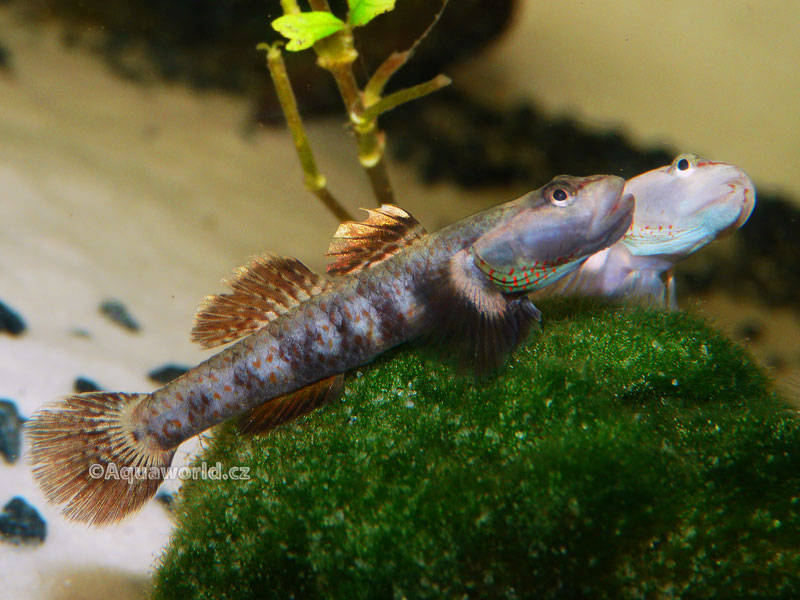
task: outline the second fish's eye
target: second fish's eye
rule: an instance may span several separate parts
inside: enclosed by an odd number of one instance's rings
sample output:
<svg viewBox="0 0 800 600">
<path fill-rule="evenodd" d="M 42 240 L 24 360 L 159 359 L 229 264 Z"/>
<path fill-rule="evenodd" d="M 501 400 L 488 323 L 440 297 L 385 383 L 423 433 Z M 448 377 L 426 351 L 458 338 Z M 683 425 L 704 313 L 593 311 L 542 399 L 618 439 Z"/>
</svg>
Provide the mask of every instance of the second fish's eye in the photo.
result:
<svg viewBox="0 0 800 600">
<path fill-rule="evenodd" d="M 567 199 L 567 194 L 563 189 L 559 188 L 553 191 L 553 198 L 558 201 L 563 201 Z"/>
<path fill-rule="evenodd" d="M 690 175 L 693 171 L 698 162 L 698 156 L 694 154 L 685 153 L 677 156 L 674 160 L 671 168 L 672 172 L 682 177 Z"/>
</svg>

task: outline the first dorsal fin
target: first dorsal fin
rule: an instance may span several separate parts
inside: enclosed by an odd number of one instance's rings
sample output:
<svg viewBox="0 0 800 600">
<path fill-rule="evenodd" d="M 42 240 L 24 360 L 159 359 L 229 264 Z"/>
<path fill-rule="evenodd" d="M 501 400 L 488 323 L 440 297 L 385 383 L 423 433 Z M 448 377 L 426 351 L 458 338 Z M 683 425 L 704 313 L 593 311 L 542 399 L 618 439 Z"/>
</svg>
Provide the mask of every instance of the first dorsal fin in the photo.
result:
<svg viewBox="0 0 800 600">
<path fill-rule="evenodd" d="M 239 418 L 237 427 L 241 433 L 248 435 L 262 435 L 283 424 L 308 413 L 334 400 L 341 394 L 343 387 L 343 375 L 339 374 L 319 381 L 289 394 L 273 398 L 250 410 Z"/>
<path fill-rule="evenodd" d="M 232 289 L 232 293 L 219 294 L 206 297 L 197 312 L 191 335 L 192 340 L 208 348 L 231 342 L 252 333 L 295 306 L 322 292 L 330 286 L 329 280 L 314 273 L 296 259 L 266 254 L 251 259 L 248 265 L 238 268 L 234 278 L 223 282 Z"/>
<path fill-rule="evenodd" d="M 384 203 L 379 209 L 365 209 L 368 213 L 368 218 L 360 222 L 345 222 L 340 224 L 325 255 L 332 258 L 326 271 L 331 274 L 344 274 L 362 270 L 389 257 L 423 237 L 426 233 L 424 227 L 407 212 L 396 206 Z"/>
</svg>

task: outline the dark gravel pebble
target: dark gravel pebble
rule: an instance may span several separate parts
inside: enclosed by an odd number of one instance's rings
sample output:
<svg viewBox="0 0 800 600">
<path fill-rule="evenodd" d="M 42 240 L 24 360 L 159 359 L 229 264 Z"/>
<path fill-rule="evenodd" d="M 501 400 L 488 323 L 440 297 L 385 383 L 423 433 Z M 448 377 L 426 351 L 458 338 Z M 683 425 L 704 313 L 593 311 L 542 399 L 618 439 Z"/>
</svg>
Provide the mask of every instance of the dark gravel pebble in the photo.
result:
<svg viewBox="0 0 800 600">
<path fill-rule="evenodd" d="M 29 504 L 21 497 L 17 496 L 8 502 L 0 515 L 0 536 L 7 541 L 16 544 L 26 543 L 41 544 L 46 538 L 46 524 L 36 509 Z"/>
<path fill-rule="evenodd" d="M 100 304 L 100 312 L 119 325 L 133 332 L 138 332 L 140 329 L 138 322 L 132 317 L 123 303 L 116 300 L 106 300 Z"/>
<path fill-rule="evenodd" d="M 173 494 L 163 490 L 161 490 L 156 493 L 155 500 L 159 502 L 166 508 L 168 512 L 172 512 L 173 507 L 175 498 Z"/>
<path fill-rule="evenodd" d="M 14 335 L 18 335 L 25 331 L 26 327 L 25 323 L 21 317 L 14 311 L 2 302 L 0 302 L 0 331 L 4 331 Z"/>
<path fill-rule="evenodd" d="M 148 374 L 149 379 L 161 384 L 165 384 L 188 371 L 190 367 L 170 363 L 152 370 Z"/>
<path fill-rule="evenodd" d="M 7 399 L 0 399 L 0 453 L 8 463 L 13 463 L 19 458 L 21 443 L 21 429 L 24 419 L 19 415 L 16 404 L 12 401 Z"/>
<path fill-rule="evenodd" d="M 0 42 L 0 70 L 9 70 L 11 67 L 11 52 L 5 45 Z"/>
<path fill-rule="evenodd" d="M 757 320 L 749 320 L 741 323 L 736 327 L 735 334 L 737 338 L 743 339 L 747 339 L 751 341 L 756 341 L 763 335 L 763 324 Z"/>
<path fill-rule="evenodd" d="M 73 385 L 74 391 L 77 393 L 93 392 L 100 391 L 104 389 L 91 379 L 81 376 L 76 378 Z"/>
<path fill-rule="evenodd" d="M 766 357 L 765 364 L 776 372 L 779 373 L 785 370 L 787 366 L 787 361 L 781 356 L 776 354 L 772 354 Z"/>
</svg>

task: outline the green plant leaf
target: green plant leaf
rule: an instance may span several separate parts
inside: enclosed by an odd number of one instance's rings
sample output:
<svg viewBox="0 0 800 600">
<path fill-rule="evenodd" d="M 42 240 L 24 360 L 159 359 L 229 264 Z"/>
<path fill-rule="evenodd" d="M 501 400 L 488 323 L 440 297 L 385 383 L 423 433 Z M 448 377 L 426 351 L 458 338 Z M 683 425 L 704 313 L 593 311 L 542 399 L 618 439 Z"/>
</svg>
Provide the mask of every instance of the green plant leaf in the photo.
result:
<svg viewBox="0 0 800 600">
<path fill-rule="evenodd" d="M 350 24 L 354 27 L 363 26 L 379 15 L 394 9 L 395 5 L 395 0 L 348 0 L 348 4 L 350 10 L 348 19 Z"/>
<path fill-rule="evenodd" d="M 290 40 L 285 49 L 291 51 L 299 51 L 310 47 L 316 42 L 337 32 L 345 27 L 345 23 L 329 12 L 323 11 L 314 11 L 284 15 L 272 21 L 272 27 L 282 35 Z"/>
</svg>

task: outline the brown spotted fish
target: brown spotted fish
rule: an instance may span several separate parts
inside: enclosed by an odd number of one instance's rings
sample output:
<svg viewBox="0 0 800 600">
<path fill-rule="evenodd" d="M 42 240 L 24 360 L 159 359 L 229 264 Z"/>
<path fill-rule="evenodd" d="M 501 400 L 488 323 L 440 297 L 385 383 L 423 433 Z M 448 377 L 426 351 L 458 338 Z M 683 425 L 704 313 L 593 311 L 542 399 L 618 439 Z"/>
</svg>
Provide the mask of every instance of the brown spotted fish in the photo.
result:
<svg viewBox="0 0 800 600">
<path fill-rule="evenodd" d="M 499 367 L 541 316 L 527 295 L 577 268 L 584 258 L 616 242 L 631 225 L 634 197 L 623 193 L 624 179 L 608 175 L 579 178 L 562 176 L 514 201 L 483 211 L 429 235 L 407 212 L 390 204 L 371 211 L 365 222 L 341 224 L 327 253 L 331 258 L 327 276 L 316 275 L 297 260 L 269 255 L 254 259 L 228 283 L 232 292 L 206 298 L 198 312 L 191 338 L 206 347 L 236 342 L 151 394 L 99 393 L 76 394 L 41 408 L 28 425 L 34 476 L 50 502 L 62 506 L 66 517 L 93 524 L 114 522 L 137 510 L 154 495 L 179 443 L 236 416 L 243 432 L 262 433 L 331 401 L 342 389 L 343 374 L 403 342 L 425 336 L 451 342 L 459 362 L 481 376 Z M 135 468 L 142 478 L 91 478 L 89 468 L 96 465 Z"/>
</svg>

